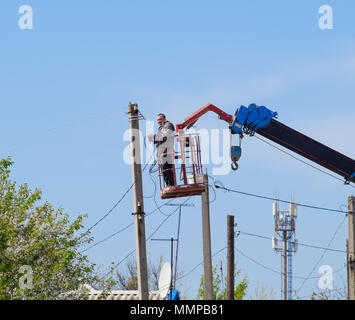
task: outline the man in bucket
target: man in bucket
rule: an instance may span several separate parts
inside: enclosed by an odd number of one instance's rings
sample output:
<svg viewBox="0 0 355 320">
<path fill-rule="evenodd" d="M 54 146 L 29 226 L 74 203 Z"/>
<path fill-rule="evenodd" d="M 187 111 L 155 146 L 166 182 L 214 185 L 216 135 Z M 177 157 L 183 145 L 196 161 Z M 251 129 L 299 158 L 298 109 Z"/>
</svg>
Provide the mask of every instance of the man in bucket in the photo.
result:
<svg viewBox="0 0 355 320">
<path fill-rule="evenodd" d="M 152 134 L 147 136 L 148 140 L 154 143 L 157 147 L 157 161 L 162 170 L 163 175 L 166 186 L 174 186 L 174 175 L 172 170 L 173 166 L 174 158 L 174 133 L 175 129 L 173 124 L 166 120 L 166 116 L 160 112 L 157 116 L 157 121 L 159 128 L 157 134 L 153 135 Z"/>
</svg>

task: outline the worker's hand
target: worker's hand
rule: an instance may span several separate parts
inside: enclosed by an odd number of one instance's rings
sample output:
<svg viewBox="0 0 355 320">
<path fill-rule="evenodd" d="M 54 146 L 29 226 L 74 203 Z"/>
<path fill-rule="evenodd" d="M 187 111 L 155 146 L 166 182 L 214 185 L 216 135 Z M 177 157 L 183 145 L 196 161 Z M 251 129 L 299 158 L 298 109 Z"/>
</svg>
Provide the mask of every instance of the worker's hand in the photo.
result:
<svg viewBox="0 0 355 320">
<path fill-rule="evenodd" d="M 151 134 L 147 135 L 147 138 L 149 142 L 154 142 L 154 134 Z"/>
</svg>

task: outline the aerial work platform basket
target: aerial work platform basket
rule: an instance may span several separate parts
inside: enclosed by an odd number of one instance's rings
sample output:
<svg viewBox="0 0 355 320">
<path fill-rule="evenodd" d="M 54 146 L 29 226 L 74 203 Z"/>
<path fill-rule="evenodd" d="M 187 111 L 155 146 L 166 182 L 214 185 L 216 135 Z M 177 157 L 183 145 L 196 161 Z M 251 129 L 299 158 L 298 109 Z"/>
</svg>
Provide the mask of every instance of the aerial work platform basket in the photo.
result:
<svg viewBox="0 0 355 320">
<path fill-rule="evenodd" d="M 162 199 L 174 198 L 201 195 L 205 190 L 205 185 L 203 179 L 203 171 L 201 157 L 200 140 L 200 136 L 194 132 L 189 134 L 185 134 L 175 135 L 174 140 L 174 144 L 171 148 L 171 153 L 163 154 L 171 157 L 172 161 L 171 165 L 169 166 L 158 165 L 159 171 L 160 193 Z M 168 174 L 173 175 L 174 185 L 167 185 L 164 177 Z M 166 172 L 170 170 L 170 174 Z"/>
</svg>

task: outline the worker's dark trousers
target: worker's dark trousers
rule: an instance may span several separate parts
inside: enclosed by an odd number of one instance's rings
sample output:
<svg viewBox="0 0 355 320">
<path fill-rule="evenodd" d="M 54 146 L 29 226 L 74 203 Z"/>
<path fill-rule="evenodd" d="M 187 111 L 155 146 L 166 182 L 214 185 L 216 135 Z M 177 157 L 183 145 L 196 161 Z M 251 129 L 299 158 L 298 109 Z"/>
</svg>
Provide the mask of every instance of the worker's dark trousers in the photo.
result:
<svg viewBox="0 0 355 320">
<path fill-rule="evenodd" d="M 173 166 L 167 162 L 165 162 L 162 166 L 163 175 L 165 183 L 168 186 L 174 186 L 174 177 L 172 169 Z"/>
</svg>

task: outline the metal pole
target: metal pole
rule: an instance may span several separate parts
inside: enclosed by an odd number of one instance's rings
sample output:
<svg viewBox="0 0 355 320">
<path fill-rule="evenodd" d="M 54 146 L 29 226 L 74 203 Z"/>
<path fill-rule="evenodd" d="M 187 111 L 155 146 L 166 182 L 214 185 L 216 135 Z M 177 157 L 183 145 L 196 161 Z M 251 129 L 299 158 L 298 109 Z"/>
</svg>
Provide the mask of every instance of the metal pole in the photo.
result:
<svg viewBox="0 0 355 320">
<path fill-rule="evenodd" d="M 209 196 L 208 175 L 205 174 L 203 177 L 203 182 L 205 186 L 205 190 L 201 196 L 202 218 L 202 224 L 203 246 L 204 270 L 204 282 L 205 296 L 205 300 L 213 300 L 213 288 L 212 265 L 211 248 L 210 225 L 210 219 Z"/>
<path fill-rule="evenodd" d="M 226 288 L 227 294 L 227 300 L 234 300 L 234 216 L 232 215 L 228 215 L 227 218 L 227 284 Z"/>
<path fill-rule="evenodd" d="M 283 232 L 283 237 L 282 241 L 283 245 L 282 256 L 282 298 L 283 300 L 287 300 L 287 253 L 286 255 L 287 248 L 287 244 L 286 240 L 287 236 L 286 235 L 286 231 Z"/>
<path fill-rule="evenodd" d="M 148 300 L 149 298 L 147 262 L 146 252 L 145 227 L 144 213 L 143 190 L 142 182 L 141 159 L 140 143 L 139 122 L 138 118 L 139 113 L 137 104 L 129 104 L 128 108 L 129 122 L 130 126 L 131 146 L 132 171 L 133 191 L 134 218 L 135 224 L 136 251 L 137 261 L 138 291 L 140 300 Z"/>
<path fill-rule="evenodd" d="M 355 201 L 355 197 L 351 196 L 348 199 L 348 242 L 347 240 L 348 246 L 347 253 L 348 253 L 347 257 L 348 277 L 348 300 L 355 300 L 355 258 L 354 254 L 355 246 L 355 228 L 354 219 Z"/>
<path fill-rule="evenodd" d="M 175 265 L 174 278 L 174 282 L 173 287 L 175 290 L 176 286 L 177 269 L 178 253 L 179 245 L 180 231 L 181 213 L 181 204 L 179 207 L 179 216 L 178 223 L 177 240 L 176 252 L 175 259 Z"/>
<path fill-rule="evenodd" d="M 173 243 L 174 239 L 175 238 L 171 237 L 171 273 L 170 288 L 170 295 L 172 298 L 173 282 Z"/>
<path fill-rule="evenodd" d="M 290 237 L 287 241 L 287 298 L 288 300 L 292 300 L 292 253 L 293 251 L 292 246 L 292 242 Z"/>
</svg>

